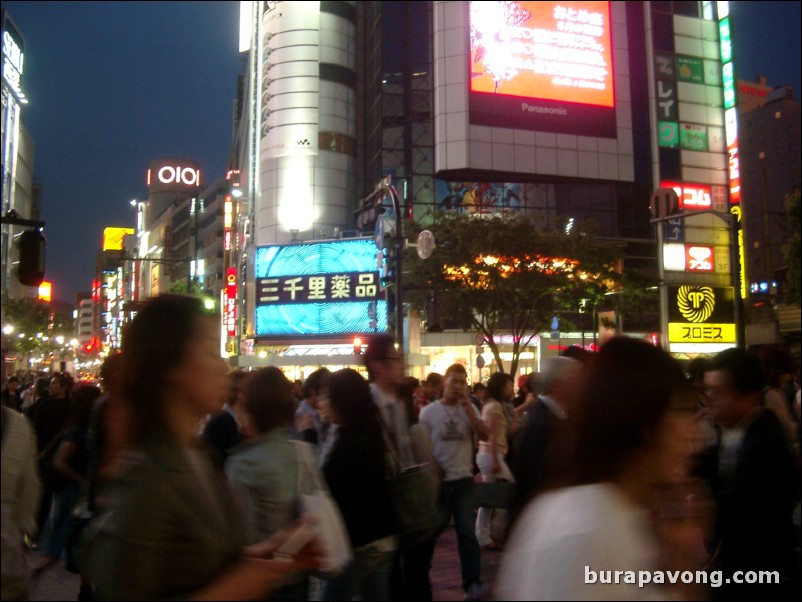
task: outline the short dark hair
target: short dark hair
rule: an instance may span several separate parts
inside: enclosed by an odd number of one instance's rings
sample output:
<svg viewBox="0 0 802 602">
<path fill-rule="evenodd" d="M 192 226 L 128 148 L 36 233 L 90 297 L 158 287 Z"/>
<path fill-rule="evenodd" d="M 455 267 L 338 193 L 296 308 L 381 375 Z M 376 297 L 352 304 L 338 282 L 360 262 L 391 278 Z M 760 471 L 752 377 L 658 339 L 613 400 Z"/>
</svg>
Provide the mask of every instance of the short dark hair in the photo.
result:
<svg viewBox="0 0 802 602">
<path fill-rule="evenodd" d="M 487 383 L 487 393 L 489 397 L 497 401 L 503 401 L 504 388 L 506 387 L 507 382 L 512 382 L 512 376 L 503 372 L 497 372 L 491 375 Z"/>
<path fill-rule="evenodd" d="M 364 352 L 363 356 L 363 362 L 368 372 L 369 378 L 373 379 L 373 370 L 371 364 L 375 361 L 384 361 L 388 356 L 391 351 L 395 351 L 395 340 L 392 335 L 385 333 L 370 334 L 366 340 L 367 348 Z"/>
<path fill-rule="evenodd" d="M 304 398 L 308 398 L 313 390 L 318 393 L 327 386 L 331 373 L 327 368 L 323 367 L 311 373 L 303 384 L 302 389 L 302 394 Z"/>
<path fill-rule="evenodd" d="M 652 445 L 664 416 L 672 409 L 695 410 L 695 398 L 687 394 L 690 388 L 678 363 L 663 350 L 643 341 L 617 335 L 604 344 L 590 367 L 577 412 L 576 435 L 572 466 L 574 484 L 587 484 L 612 480 L 619 474 L 633 454 Z"/>
<path fill-rule="evenodd" d="M 719 353 L 712 358 L 708 370 L 713 371 L 722 371 L 727 373 L 729 383 L 739 394 L 761 392 L 767 384 L 759 359 L 754 353 L 738 348 L 730 348 Z"/>
<path fill-rule="evenodd" d="M 451 365 L 446 369 L 445 374 L 445 378 L 448 378 L 451 373 L 457 373 L 463 375 L 467 377 L 467 371 L 464 365 L 457 363 Z"/>
<path fill-rule="evenodd" d="M 292 384 L 280 369 L 274 366 L 270 366 L 256 371 L 246 380 L 245 387 L 244 406 L 252 420 L 257 431 L 261 433 L 266 433 L 276 428 L 283 427 L 293 420 L 295 409 L 295 399 L 292 393 Z"/>
</svg>

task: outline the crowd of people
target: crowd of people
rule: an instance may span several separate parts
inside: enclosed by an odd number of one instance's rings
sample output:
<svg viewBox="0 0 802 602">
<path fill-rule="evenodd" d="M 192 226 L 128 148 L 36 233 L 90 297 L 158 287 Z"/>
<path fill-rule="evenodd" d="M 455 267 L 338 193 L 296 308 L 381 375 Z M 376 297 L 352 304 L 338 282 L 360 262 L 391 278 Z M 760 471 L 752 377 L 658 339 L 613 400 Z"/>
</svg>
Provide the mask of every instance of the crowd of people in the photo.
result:
<svg viewBox="0 0 802 602">
<path fill-rule="evenodd" d="M 575 348 L 544 361 L 540 372 L 515 378 L 500 372 L 469 388 L 466 366 L 456 363 L 420 382 L 405 375 L 403 356 L 389 334 L 370 336 L 362 358 L 367 377 L 352 369 L 314 371 L 303 381 L 290 381 L 278 367 L 229 371 L 220 358 L 216 324 L 195 298 L 164 294 L 148 302 L 126 330 L 122 353 L 107 357 L 100 385 L 74 384 L 66 374 L 54 373 L 28 404 L 20 393 L 20 379 L 11 376 L 3 392 L 2 501 L 3 522 L 2 599 L 26 599 L 28 578 L 70 552 L 81 575 L 80 599 L 108 599 L 433 600 L 429 574 L 438 537 L 453 522 L 465 599 L 745 599 L 763 592 L 777 600 L 800 594 L 799 526 L 791 518 L 799 510 L 800 434 L 799 391 L 787 354 L 772 348 L 756 354 L 735 348 L 682 367 L 665 352 L 639 340 L 616 336 L 594 353 Z M 421 466 L 429 467 L 439 520 L 424 536 L 407 542 L 399 531 L 393 475 Z M 334 502 L 348 538 L 348 563 L 335 572 L 322 570 L 327 551 L 319 538 L 301 536 L 319 528 L 305 511 L 304 499 L 320 490 Z M 478 483 L 505 484 L 513 494 L 510 503 L 475 507 Z M 492 593 L 482 582 L 482 555 L 503 554 Z M 741 584 L 730 578 L 738 572 L 776 572 L 776 584 Z M 70 538 L 76 508 L 87 509 L 93 516 L 74 545 Z M 661 571 L 694 579 L 658 580 Z"/>
</svg>

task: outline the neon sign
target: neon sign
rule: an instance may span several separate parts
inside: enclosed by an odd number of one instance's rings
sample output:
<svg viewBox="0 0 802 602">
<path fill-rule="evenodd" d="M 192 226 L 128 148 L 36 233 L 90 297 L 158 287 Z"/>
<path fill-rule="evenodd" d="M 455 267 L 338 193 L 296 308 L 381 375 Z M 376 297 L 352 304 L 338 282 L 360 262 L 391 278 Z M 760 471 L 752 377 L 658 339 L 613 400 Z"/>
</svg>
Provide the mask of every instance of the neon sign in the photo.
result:
<svg viewBox="0 0 802 602">
<path fill-rule="evenodd" d="M 225 301 L 223 316 L 224 314 L 224 322 L 226 330 L 228 336 L 236 336 L 236 310 L 237 282 L 236 267 L 230 267 L 226 269 L 226 277 L 224 303 Z"/>
<path fill-rule="evenodd" d="M 696 272 L 714 272 L 714 252 L 712 247 L 706 246 L 694 246 L 688 245 L 686 248 L 686 270 Z"/>
<path fill-rule="evenodd" d="M 376 262 L 377 248 L 374 239 L 352 239 L 319 243 L 261 247 L 257 249 L 255 257 L 256 297 L 256 336 L 263 338 L 280 338 L 363 334 L 386 331 L 387 327 L 387 304 L 379 284 L 379 273 Z"/>
<path fill-rule="evenodd" d="M 173 166 L 164 166 L 157 171 L 157 176 L 160 182 L 164 184 L 179 183 L 189 186 L 200 186 L 200 170 L 187 167 Z"/>
<path fill-rule="evenodd" d="M 28 102 L 22 90 L 21 84 L 24 64 L 24 55 L 20 36 L 8 19 L 5 19 L 3 23 L 3 38 L 2 42 L 3 62 L 2 73 L 3 71 L 3 78 L 17 97 L 23 104 Z"/>
<path fill-rule="evenodd" d="M 659 186 L 667 188 L 673 188 L 677 193 L 679 201 L 678 205 L 680 209 L 690 210 L 697 209 L 711 209 L 713 204 L 711 187 L 707 185 L 663 181 Z"/>
</svg>

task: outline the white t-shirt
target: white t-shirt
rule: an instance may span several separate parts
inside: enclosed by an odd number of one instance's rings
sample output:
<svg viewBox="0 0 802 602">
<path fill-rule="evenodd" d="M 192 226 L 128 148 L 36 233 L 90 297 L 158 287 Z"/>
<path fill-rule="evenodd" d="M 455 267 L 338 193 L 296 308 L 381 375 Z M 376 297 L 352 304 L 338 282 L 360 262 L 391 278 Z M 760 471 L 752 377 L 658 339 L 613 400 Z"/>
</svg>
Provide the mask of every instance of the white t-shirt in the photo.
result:
<svg viewBox="0 0 802 602">
<path fill-rule="evenodd" d="M 450 481 L 472 477 L 473 431 L 470 420 L 464 409 L 459 404 L 446 406 L 439 400 L 422 408 L 419 418 L 419 422 L 426 430 L 429 435 L 435 460 L 444 473 L 444 481 Z M 468 409 L 479 419 L 479 414 L 476 408 L 471 404 Z"/>
<path fill-rule="evenodd" d="M 637 583 L 625 583 L 626 577 L 623 573 L 615 584 L 615 573 L 610 574 L 614 583 L 601 583 L 600 571 L 633 571 L 637 582 L 638 571 L 655 571 L 658 565 L 658 548 L 652 534 L 647 511 L 637 506 L 613 485 L 600 483 L 567 488 L 543 494 L 527 506 L 507 545 L 496 582 L 496 600 L 637 600 L 672 599 L 671 591 L 655 585 L 640 587 Z"/>
</svg>

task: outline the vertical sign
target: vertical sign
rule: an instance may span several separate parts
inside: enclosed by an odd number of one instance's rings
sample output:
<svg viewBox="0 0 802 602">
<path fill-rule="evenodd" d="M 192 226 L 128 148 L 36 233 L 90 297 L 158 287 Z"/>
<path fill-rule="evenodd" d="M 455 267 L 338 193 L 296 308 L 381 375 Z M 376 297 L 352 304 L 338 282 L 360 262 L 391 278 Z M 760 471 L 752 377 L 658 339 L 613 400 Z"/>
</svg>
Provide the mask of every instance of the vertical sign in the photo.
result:
<svg viewBox="0 0 802 602">
<path fill-rule="evenodd" d="M 225 305 L 223 314 L 224 318 L 226 332 L 229 337 L 236 337 L 236 307 L 237 285 L 236 267 L 228 267 L 226 271 L 225 293 L 224 297 Z"/>
</svg>

